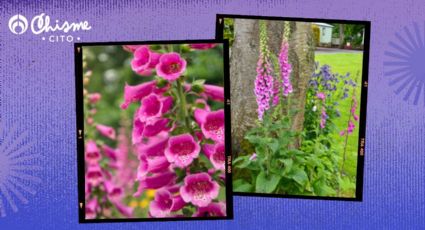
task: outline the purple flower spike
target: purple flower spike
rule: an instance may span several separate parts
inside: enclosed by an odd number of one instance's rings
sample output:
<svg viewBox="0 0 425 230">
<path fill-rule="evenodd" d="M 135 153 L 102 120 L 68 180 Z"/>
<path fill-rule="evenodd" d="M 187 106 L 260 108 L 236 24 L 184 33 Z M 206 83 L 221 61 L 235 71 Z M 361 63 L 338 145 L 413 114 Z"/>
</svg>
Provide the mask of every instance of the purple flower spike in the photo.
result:
<svg viewBox="0 0 425 230">
<path fill-rule="evenodd" d="M 258 106 L 257 110 L 258 114 L 258 119 L 261 121 L 263 118 L 264 112 L 270 108 L 270 100 L 273 95 L 273 86 L 274 88 L 273 78 L 271 74 L 271 69 L 270 64 L 266 58 L 261 53 L 257 65 L 257 76 L 255 80 L 255 85 L 254 92 L 256 96 L 256 101 Z"/>
<path fill-rule="evenodd" d="M 288 42 L 284 40 L 282 44 L 281 50 L 279 54 L 279 63 L 281 71 L 283 90 L 282 92 L 285 97 L 289 95 L 289 94 L 293 92 L 293 88 L 290 79 L 290 75 L 292 70 L 292 66 L 289 62 L 288 56 L 289 46 Z"/>
</svg>

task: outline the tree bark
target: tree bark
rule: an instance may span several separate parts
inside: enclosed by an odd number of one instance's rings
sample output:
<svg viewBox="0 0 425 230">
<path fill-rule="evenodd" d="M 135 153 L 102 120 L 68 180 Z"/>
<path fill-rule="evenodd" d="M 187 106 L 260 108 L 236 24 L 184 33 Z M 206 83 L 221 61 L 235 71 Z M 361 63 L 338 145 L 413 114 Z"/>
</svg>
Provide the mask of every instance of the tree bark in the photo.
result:
<svg viewBox="0 0 425 230">
<path fill-rule="evenodd" d="M 238 156 L 241 149 L 241 144 L 247 131 L 254 126 L 257 120 L 257 106 L 254 91 L 254 83 L 256 76 L 256 67 L 259 55 L 259 21 L 251 19 L 234 19 L 234 40 L 231 52 L 230 65 L 231 114 L 233 155 Z M 292 33 L 289 43 L 289 60 L 293 68 L 292 75 L 294 90 L 292 97 L 293 107 L 297 112 L 293 118 L 293 122 L 292 129 L 296 131 L 303 131 L 305 104 L 305 98 L 308 81 L 314 70 L 314 61 L 313 38 L 310 23 L 296 22 L 290 23 Z M 268 21 L 268 43 L 270 51 L 275 55 L 279 54 L 282 38 L 283 28 L 284 24 L 283 21 Z M 294 143 L 294 147 L 299 147 L 301 141 L 298 137 Z"/>
<path fill-rule="evenodd" d="M 302 132 L 304 127 L 304 120 L 306 96 L 307 89 L 309 80 L 314 72 L 315 59 L 314 56 L 314 40 L 310 23 L 300 22 L 295 22 L 295 28 L 291 36 L 289 43 L 289 61 L 291 64 L 293 69 L 291 77 L 294 90 L 293 94 L 291 96 L 292 109 L 297 111 L 292 120 L 292 130 L 296 132 Z M 298 137 L 294 140 L 293 147 L 299 148 L 301 144 L 302 138 Z"/>
<path fill-rule="evenodd" d="M 254 83 L 256 76 L 256 66 L 259 55 L 259 21 L 251 19 L 234 19 L 234 41 L 232 47 L 230 62 L 230 80 L 231 102 L 231 125 L 233 156 L 238 155 L 246 131 L 253 127 L 257 118 L 256 108 L 257 110 L 256 98 L 254 94 Z"/>
<path fill-rule="evenodd" d="M 340 49 L 344 48 L 344 24 L 340 24 L 339 27 L 339 47 Z"/>
</svg>

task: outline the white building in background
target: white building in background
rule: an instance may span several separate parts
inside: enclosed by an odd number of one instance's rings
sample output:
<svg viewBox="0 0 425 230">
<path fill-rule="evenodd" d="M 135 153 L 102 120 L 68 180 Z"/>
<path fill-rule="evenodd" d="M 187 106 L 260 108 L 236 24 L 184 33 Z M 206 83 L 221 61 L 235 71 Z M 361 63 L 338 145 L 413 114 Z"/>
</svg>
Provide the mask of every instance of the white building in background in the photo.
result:
<svg viewBox="0 0 425 230">
<path fill-rule="evenodd" d="M 325 23 L 312 23 L 315 25 L 319 27 L 320 31 L 320 44 L 322 44 L 331 45 L 332 39 L 332 35 L 333 27 L 335 26 Z"/>
</svg>

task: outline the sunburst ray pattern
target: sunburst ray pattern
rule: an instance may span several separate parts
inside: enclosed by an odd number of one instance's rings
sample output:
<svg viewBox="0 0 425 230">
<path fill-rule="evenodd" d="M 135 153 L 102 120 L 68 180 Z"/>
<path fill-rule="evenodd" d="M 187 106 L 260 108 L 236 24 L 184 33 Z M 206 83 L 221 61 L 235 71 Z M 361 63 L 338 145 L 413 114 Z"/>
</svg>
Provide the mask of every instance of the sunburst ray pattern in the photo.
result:
<svg viewBox="0 0 425 230">
<path fill-rule="evenodd" d="M 29 151 L 34 144 L 34 142 L 29 141 L 28 132 L 29 131 L 19 132 L 16 124 L 9 128 L 6 127 L 4 123 L 0 121 L 0 216 L 5 218 L 8 206 L 13 212 L 17 212 L 19 204 L 27 204 L 28 202 L 27 195 L 33 195 L 37 192 L 33 187 L 41 183 L 41 179 L 35 175 L 37 171 L 41 170 L 42 168 L 38 163 L 42 155 Z"/>
<path fill-rule="evenodd" d="M 401 95 L 404 101 L 412 102 L 414 105 L 418 105 L 422 100 L 422 105 L 425 106 L 425 28 L 425 24 L 413 23 L 412 27 L 405 26 L 403 29 L 396 33 L 394 39 L 388 43 L 390 48 L 385 52 L 386 59 L 384 62 L 384 75 L 389 78 L 389 85 L 393 87 L 397 95 Z"/>
</svg>

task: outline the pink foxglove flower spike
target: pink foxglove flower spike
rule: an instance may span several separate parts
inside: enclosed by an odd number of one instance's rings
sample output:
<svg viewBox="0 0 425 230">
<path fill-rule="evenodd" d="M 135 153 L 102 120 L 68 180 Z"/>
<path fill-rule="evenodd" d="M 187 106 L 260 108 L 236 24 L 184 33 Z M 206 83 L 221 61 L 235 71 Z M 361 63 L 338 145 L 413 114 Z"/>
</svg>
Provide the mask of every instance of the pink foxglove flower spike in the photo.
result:
<svg viewBox="0 0 425 230">
<path fill-rule="evenodd" d="M 224 142 L 224 111 L 225 110 L 221 109 L 217 111 L 207 111 L 203 109 L 196 109 L 194 112 L 194 116 L 196 121 L 201 127 L 202 132 L 205 137 L 205 138 L 215 140 L 213 141 L 220 142 Z"/>
<path fill-rule="evenodd" d="M 323 129 L 325 128 L 327 119 L 328 117 L 324 106 L 322 109 L 321 115 L 320 128 Z"/>
<path fill-rule="evenodd" d="M 156 191 L 154 200 L 150 202 L 149 212 L 151 216 L 156 217 L 167 217 L 171 212 L 172 208 L 174 205 L 172 194 L 167 190 L 163 189 L 159 189 L 161 190 Z"/>
<path fill-rule="evenodd" d="M 225 170 L 225 148 L 224 143 L 217 143 L 213 145 L 211 144 L 206 144 L 203 146 L 203 150 L 204 152 L 210 160 L 212 164 L 216 170 Z"/>
<path fill-rule="evenodd" d="M 99 93 L 93 93 L 88 95 L 88 99 L 91 104 L 94 104 L 98 102 L 101 98 L 101 94 Z"/>
<path fill-rule="evenodd" d="M 198 174 L 187 175 L 184 180 L 184 185 L 180 189 L 180 194 L 185 202 L 190 202 L 194 205 L 200 207 L 206 207 L 211 203 L 213 199 L 217 198 L 219 191 L 219 186 L 217 182 L 213 181 L 208 173 L 196 173 Z"/>
<path fill-rule="evenodd" d="M 273 86 L 274 88 L 273 78 L 271 74 L 271 68 L 269 63 L 267 59 L 261 54 L 259 60 L 257 64 L 257 76 L 255 80 L 255 87 L 254 92 L 256 96 L 256 99 L 258 107 L 257 109 L 258 115 L 258 119 L 261 121 L 263 118 L 264 112 L 270 108 L 270 100 L 273 94 Z"/>
<path fill-rule="evenodd" d="M 113 203 L 113 204 L 122 215 L 128 218 L 132 218 L 133 216 L 134 208 L 129 207 L 125 205 L 120 201 L 115 201 L 111 203 Z"/>
<path fill-rule="evenodd" d="M 90 201 L 86 202 L 85 209 L 85 215 L 86 219 L 95 219 L 100 209 L 97 199 L 91 199 Z"/>
<path fill-rule="evenodd" d="M 198 43 L 196 44 L 189 44 L 190 48 L 198 50 L 205 50 L 213 48 L 218 44 L 212 43 Z"/>
<path fill-rule="evenodd" d="M 137 73 L 146 71 L 149 68 L 151 60 L 151 57 L 149 49 L 147 46 L 140 46 L 133 52 L 134 57 L 131 62 L 131 67 L 133 71 Z"/>
<path fill-rule="evenodd" d="M 124 101 L 121 105 L 121 109 L 126 109 L 129 105 L 130 103 L 134 102 L 139 101 L 143 98 L 151 93 L 156 87 L 156 81 L 150 81 L 135 86 L 131 86 L 126 84 L 124 88 Z"/>
<path fill-rule="evenodd" d="M 138 180 L 142 180 L 150 173 L 161 173 L 167 171 L 168 171 L 170 164 L 166 158 L 162 156 L 154 157 L 148 157 L 142 154 L 139 158 L 140 161 L 138 169 L 137 178 Z"/>
<path fill-rule="evenodd" d="M 200 147 L 199 145 L 190 134 L 181 134 L 181 135 L 170 137 L 168 141 L 168 144 L 164 152 L 166 157 L 170 163 L 174 163 L 178 167 L 184 168 L 188 166 L 192 163 L 194 159 L 198 157 L 200 151 Z"/>
<path fill-rule="evenodd" d="M 169 81 L 173 81 L 177 79 L 185 72 L 186 68 L 186 60 L 180 57 L 181 56 L 177 53 L 173 52 L 172 53 L 168 53 L 164 54 L 159 58 L 159 62 L 156 66 L 157 75 Z"/>
<path fill-rule="evenodd" d="M 95 186 L 99 185 L 102 181 L 103 183 L 103 175 L 101 167 L 100 168 L 99 164 L 91 164 L 93 165 L 89 165 L 86 174 L 86 180 L 90 185 Z"/>
<path fill-rule="evenodd" d="M 166 132 L 162 132 L 154 136 L 149 138 L 146 142 L 140 143 L 137 147 L 137 151 L 139 155 L 144 155 L 148 157 L 164 156 L 164 151 L 166 146 L 167 146 L 169 135 L 170 134 Z"/>
<path fill-rule="evenodd" d="M 165 186 L 169 185 L 175 182 L 176 177 L 175 173 L 171 172 L 166 172 L 162 173 L 159 173 L 152 176 L 148 176 L 144 177 L 139 180 L 140 184 L 139 185 L 138 190 L 133 196 L 137 197 L 141 195 L 145 189 L 158 189 Z"/>
<path fill-rule="evenodd" d="M 112 140 L 115 140 L 116 138 L 116 133 L 114 129 L 112 127 L 104 125 L 98 124 L 100 125 L 96 125 L 96 128 L 100 134 Z"/>
<path fill-rule="evenodd" d="M 293 92 L 293 87 L 291 83 L 290 76 L 292 69 L 292 67 L 290 63 L 289 65 L 288 54 L 288 42 L 283 42 L 281 52 L 279 56 L 279 60 L 281 71 L 282 76 L 283 92 L 283 96 L 287 96 L 291 93 Z"/>
<path fill-rule="evenodd" d="M 169 119 L 165 118 L 161 118 L 155 119 L 150 122 L 152 124 L 147 124 L 140 121 L 141 120 L 136 117 L 133 121 L 132 140 L 132 144 L 136 144 L 140 143 L 143 139 L 144 138 L 149 137 L 153 137 L 164 131 L 171 129 L 168 127 Z M 137 115 L 137 110 L 136 113 Z"/>
<path fill-rule="evenodd" d="M 212 100 L 222 102 L 224 101 L 224 88 L 220 86 L 219 86 L 204 84 L 204 94 L 209 98 Z"/>
<path fill-rule="evenodd" d="M 195 214 L 192 216 L 197 217 L 221 217 L 225 216 L 226 207 L 224 203 L 210 203 L 208 206 L 204 207 L 199 207 Z"/>
<path fill-rule="evenodd" d="M 107 180 L 105 181 L 104 182 L 104 186 L 108 196 L 109 200 L 114 201 L 118 201 L 122 199 L 124 195 L 123 189 L 115 185 L 112 181 L 108 180 Z"/>
<path fill-rule="evenodd" d="M 86 144 L 85 158 L 86 162 L 90 164 L 94 164 L 98 163 L 101 157 L 100 152 L 95 141 L 92 140 L 88 140 Z"/>
<path fill-rule="evenodd" d="M 123 45 L 124 50 L 129 51 L 127 52 L 132 52 L 136 51 L 139 47 L 145 46 L 143 45 Z"/>
</svg>

